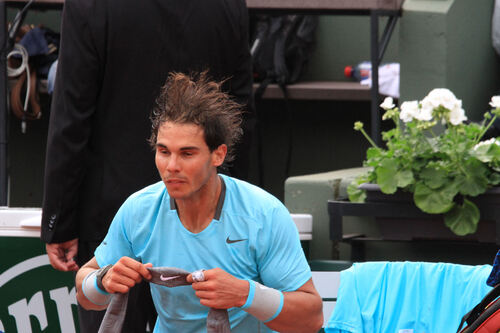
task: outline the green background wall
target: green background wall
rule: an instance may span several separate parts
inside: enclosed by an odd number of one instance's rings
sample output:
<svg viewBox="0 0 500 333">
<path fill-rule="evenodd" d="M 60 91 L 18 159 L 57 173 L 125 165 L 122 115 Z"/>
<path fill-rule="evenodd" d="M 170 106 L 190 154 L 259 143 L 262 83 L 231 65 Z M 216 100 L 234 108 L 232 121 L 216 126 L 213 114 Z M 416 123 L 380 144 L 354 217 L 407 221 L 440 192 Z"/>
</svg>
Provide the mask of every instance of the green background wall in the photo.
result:
<svg viewBox="0 0 500 333">
<path fill-rule="evenodd" d="M 451 89 L 462 101 L 467 114 L 472 120 L 478 120 L 487 109 L 490 97 L 499 91 L 500 85 L 498 57 L 491 46 L 491 18 L 494 0 L 406 0 L 403 5 L 403 12 L 394 32 L 383 62 L 401 62 L 401 100 L 422 99 L 432 88 L 443 87 Z M 363 137 L 352 129 L 354 121 L 360 120 L 369 126 L 370 102 L 292 101 L 291 112 L 287 112 L 283 101 L 257 101 L 261 127 L 260 131 L 262 164 L 258 165 L 258 150 L 256 145 L 252 167 L 252 181 L 284 200 L 284 183 L 288 176 L 304 175 L 361 166 L 367 145 Z M 369 44 L 370 22 L 368 16 L 321 16 L 317 37 L 317 46 L 304 80 L 346 80 L 343 76 L 343 67 L 369 59 Z M 20 132 L 20 121 L 11 115 L 9 128 L 10 180 L 10 206 L 40 206 L 42 201 L 43 173 L 47 126 L 49 113 L 46 109 L 41 120 L 29 123 L 26 135 Z M 26 20 L 30 23 L 42 23 L 57 31 L 59 26 L 59 10 L 50 10 L 43 12 L 30 12 Z M 286 164 L 288 151 L 291 155 L 287 174 Z M 15 10 L 9 10 L 9 17 L 13 16 Z M 379 30 L 383 31 L 384 19 Z"/>
<path fill-rule="evenodd" d="M 463 105 L 469 118 L 473 120 L 481 119 L 484 112 L 489 108 L 488 103 L 492 95 L 499 93 L 500 81 L 498 57 L 492 48 L 491 37 L 491 20 L 494 1 L 490 0 L 481 1 L 459 0 L 406 0 L 403 5 L 404 12 L 400 23 L 399 50 L 401 69 L 401 98 L 405 100 L 422 99 L 432 88 L 443 87 L 451 89 L 457 97 L 463 100 Z"/>
</svg>

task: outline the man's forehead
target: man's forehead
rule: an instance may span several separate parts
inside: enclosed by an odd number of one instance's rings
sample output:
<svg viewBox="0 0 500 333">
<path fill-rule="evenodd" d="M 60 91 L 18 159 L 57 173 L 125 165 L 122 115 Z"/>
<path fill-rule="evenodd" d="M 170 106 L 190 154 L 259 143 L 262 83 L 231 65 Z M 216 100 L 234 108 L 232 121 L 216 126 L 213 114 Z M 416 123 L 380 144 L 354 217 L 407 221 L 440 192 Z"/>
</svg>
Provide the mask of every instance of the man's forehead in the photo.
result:
<svg viewBox="0 0 500 333">
<path fill-rule="evenodd" d="M 168 121 L 161 124 L 159 128 L 159 135 L 172 135 L 199 136 L 203 136 L 204 132 L 203 128 L 199 125 L 192 123 L 181 123 Z"/>
<path fill-rule="evenodd" d="M 178 147 L 197 147 L 206 145 L 203 128 L 198 125 L 191 123 L 187 123 L 165 122 L 160 126 L 157 138 L 157 145 L 162 146 L 172 146 L 174 145 Z"/>
</svg>

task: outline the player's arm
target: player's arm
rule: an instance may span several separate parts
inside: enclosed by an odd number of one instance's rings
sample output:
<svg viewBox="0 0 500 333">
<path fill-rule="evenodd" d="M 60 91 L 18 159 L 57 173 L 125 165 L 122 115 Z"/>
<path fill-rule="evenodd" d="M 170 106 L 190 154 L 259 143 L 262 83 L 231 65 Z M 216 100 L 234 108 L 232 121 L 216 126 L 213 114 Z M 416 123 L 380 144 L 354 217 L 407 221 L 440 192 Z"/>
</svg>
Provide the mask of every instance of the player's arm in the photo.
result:
<svg viewBox="0 0 500 333">
<path fill-rule="evenodd" d="M 323 323 L 322 300 L 315 288 L 311 279 L 294 292 L 283 292 L 284 298 L 283 308 L 276 318 L 266 323 L 267 326 L 274 330 L 281 332 L 318 332 L 321 328 Z"/>
<path fill-rule="evenodd" d="M 77 300 L 86 310 L 101 310 L 105 309 L 111 300 L 112 294 L 117 292 L 121 293 L 125 293 L 136 284 L 142 281 L 143 278 L 147 280 L 151 279 L 151 273 L 145 268 L 153 266 L 150 264 L 143 264 L 135 260 L 128 257 L 123 257 L 114 265 L 100 268 L 95 257 L 79 269 L 76 276 Z"/>
<path fill-rule="evenodd" d="M 270 328 L 277 331 L 296 332 L 317 332 L 323 324 L 322 301 L 313 284 L 311 279 L 294 292 L 282 292 L 262 285 L 257 282 L 239 279 L 219 268 L 204 271 L 204 281 L 192 283 L 192 286 L 201 304 L 209 307 L 225 309 L 233 307 L 239 307 L 262 321 Z M 194 282 L 190 274 L 187 278 L 188 282 Z"/>
</svg>

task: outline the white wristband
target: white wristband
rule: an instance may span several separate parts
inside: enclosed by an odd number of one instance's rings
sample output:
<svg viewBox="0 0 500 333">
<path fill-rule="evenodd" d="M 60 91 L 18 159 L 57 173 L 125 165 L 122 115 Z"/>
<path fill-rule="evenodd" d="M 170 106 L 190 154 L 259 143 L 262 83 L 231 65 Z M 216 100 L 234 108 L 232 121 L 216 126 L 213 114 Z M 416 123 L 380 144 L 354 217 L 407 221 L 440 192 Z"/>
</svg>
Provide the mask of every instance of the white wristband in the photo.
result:
<svg viewBox="0 0 500 333">
<path fill-rule="evenodd" d="M 93 303 L 97 305 L 105 305 L 109 304 L 113 296 L 114 295 L 102 290 L 98 287 L 96 279 L 96 275 L 97 271 L 91 271 L 84 279 L 82 285 L 82 291 L 85 297 Z"/>
<path fill-rule="evenodd" d="M 276 318 L 282 310 L 284 301 L 284 296 L 281 291 L 267 287 L 257 282 L 250 280 L 248 280 L 250 287 L 246 303 L 241 308 L 245 311 L 263 322 L 268 322 Z"/>
</svg>

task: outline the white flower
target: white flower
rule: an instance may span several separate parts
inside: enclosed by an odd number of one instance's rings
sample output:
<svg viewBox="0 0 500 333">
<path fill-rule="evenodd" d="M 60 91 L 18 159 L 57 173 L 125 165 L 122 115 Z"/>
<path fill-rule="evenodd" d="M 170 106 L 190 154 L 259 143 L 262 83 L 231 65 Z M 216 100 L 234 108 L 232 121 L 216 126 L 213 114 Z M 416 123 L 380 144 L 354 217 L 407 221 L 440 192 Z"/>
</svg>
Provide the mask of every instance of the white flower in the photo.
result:
<svg viewBox="0 0 500 333">
<path fill-rule="evenodd" d="M 464 114 L 462 107 L 462 101 L 456 98 L 454 94 L 450 90 L 443 88 L 438 88 L 432 90 L 421 102 L 422 107 L 421 114 L 418 119 L 421 120 L 431 120 L 434 109 L 440 106 L 442 106 L 450 111 L 450 122 L 455 125 L 459 124 L 463 121 L 467 119 Z"/>
<path fill-rule="evenodd" d="M 463 121 L 467 120 L 464 109 L 458 107 L 451 110 L 449 116 L 450 123 L 456 126 L 457 125 L 461 124 Z"/>
<path fill-rule="evenodd" d="M 430 107 L 424 108 L 423 105 L 419 112 L 415 115 L 415 119 L 422 121 L 428 121 L 432 120 L 432 114 L 433 108 L 428 108 Z"/>
<path fill-rule="evenodd" d="M 493 96 L 491 99 L 490 103 L 489 103 L 491 107 L 496 108 L 500 108 L 500 96 Z"/>
<path fill-rule="evenodd" d="M 454 109 L 462 106 L 462 101 L 457 99 L 453 93 L 449 90 L 444 88 L 438 88 L 432 90 L 422 101 L 423 106 L 435 108 L 441 105 L 446 108 L 450 110 Z"/>
<path fill-rule="evenodd" d="M 409 122 L 416 118 L 419 113 L 419 108 L 418 101 L 407 101 L 402 103 L 401 107 L 400 118 L 404 123 Z"/>
<path fill-rule="evenodd" d="M 393 109 L 395 106 L 393 102 L 393 98 L 391 97 L 386 97 L 383 102 L 383 103 L 379 106 L 385 110 Z"/>
<path fill-rule="evenodd" d="M 488 145 L 495 144 L 500 146 L 500 142 L 495 138 L 491 138 L 491 139 L 479 142 L 479 143 L 475 145 L 473 149 L 476 150 L 480 147 L 486 145 Z"/>
</svg>

